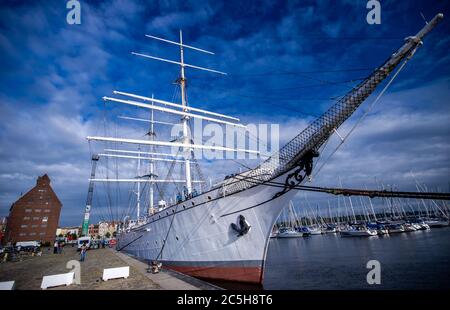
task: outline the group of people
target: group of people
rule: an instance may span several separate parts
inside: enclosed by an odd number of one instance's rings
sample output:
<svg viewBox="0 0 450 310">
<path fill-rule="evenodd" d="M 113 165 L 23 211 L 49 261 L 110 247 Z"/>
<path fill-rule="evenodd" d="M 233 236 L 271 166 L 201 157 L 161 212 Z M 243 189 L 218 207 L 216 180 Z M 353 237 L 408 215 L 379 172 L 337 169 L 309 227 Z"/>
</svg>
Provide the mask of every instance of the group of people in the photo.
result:
<svg viewBox="0 0 450 310">
<path fill-rule="evenodd" d="M 64 242 L 61 242 L 55 241 L 54 246 L 54 254 L 62 254 L 64 245 Z"/>
<path fill-rule="evenodd" d="M 184 200 L 190 199 L 196 196 L 198 196 L 197 190 L 195 189 L 194 188 L 190 194 L 186 186 L 183 187 L 183 195 L 181 194 L 182 193 L 178 193 L 176 197 L 177 203 L 179 203 L 183 201 L 183 197 L 184 194 Z"/>
<path fill-rule="evenodd" d="M 54 243 L 54 254 L 62 254 L 65 243 L 57 240 Z M 85 261 L 86 257 L 86 251 L 87 253 L 88 246 L 87 242 L 83 242 L 80 249 L 80 261 Z M 97 245 L 100 246 L 100 244 L 102 248 L 105 248 L 107 246 L 111 247 L 111 245 L 108 240 L 103 240 Z"/>
</svg>

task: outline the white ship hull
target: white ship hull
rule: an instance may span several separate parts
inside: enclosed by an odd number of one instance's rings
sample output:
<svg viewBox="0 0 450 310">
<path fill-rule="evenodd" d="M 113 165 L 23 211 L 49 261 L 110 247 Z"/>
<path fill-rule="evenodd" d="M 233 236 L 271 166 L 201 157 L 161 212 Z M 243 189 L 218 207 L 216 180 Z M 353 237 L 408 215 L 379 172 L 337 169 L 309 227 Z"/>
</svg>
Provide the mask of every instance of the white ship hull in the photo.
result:
<svg viewBox="0 0 450 310">
<path fill-rule="evenodd" d="M 257 186 L 223 197 L 222 188 L 216 189 L 185 201 L 175 206 L 169 207 L 149 218 L 149 222 L 119 235 L 118 240 L 117 250 L 125 252 L 144 260 L 158 260 L 165 267 L 179 271 L 198 278 L 254 283 L 261 284 L 263 280 L 264 264 L 269 240 L 274 223 L 284 207 L 295 194 L 292 190 L 276 198 L 273 196 L 283 188 L 262 185 Z M 231 223 L 238 224 L 238 218 L 242 214 L 251 227 L 247 234 L 239 237 L 237 232 L 231 228 Z M 272 181 L 284 183 L 287 173 Z"/>
</svg>

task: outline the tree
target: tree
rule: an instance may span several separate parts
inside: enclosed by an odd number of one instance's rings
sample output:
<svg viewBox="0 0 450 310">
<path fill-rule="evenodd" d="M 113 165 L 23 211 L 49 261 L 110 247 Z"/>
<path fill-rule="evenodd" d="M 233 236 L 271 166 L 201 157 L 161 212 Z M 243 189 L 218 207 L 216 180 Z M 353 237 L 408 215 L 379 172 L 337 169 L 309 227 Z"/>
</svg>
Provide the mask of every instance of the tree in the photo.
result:
<svg viewBox="0 0 450 310">
<path fill-rule="evenodd" d="M 110 232 L 107 232 L 105 235 L 106 238 L 110 238 L 111 236 Z"/>
</svg>

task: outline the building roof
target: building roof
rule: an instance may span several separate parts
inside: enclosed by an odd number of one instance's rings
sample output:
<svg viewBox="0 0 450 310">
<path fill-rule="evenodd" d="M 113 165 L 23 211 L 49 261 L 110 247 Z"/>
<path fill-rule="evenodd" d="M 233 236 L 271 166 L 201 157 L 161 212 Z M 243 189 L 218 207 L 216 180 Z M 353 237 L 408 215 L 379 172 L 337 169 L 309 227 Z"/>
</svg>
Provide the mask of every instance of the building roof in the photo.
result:
<svg viewBox="0 0 450 310">
<path fill-rule="evenodd" d="M 44 176 L 38 176 L 36 183 L 36 185 L 23 195 L 16 201 L 12 204 L 9 211 L 12 211 L 13 207 L 20 202 L 21 202 L 30 198 L 32 191 L 39 187 L 44 187 L 49 190 L 49 194 L 53 196 L 53 197 L 62 208 L 62 204 L 58 197 L 50 185 L 51 180 L 50 179 L 47 174 L 42 175 Z"/>
</svg>

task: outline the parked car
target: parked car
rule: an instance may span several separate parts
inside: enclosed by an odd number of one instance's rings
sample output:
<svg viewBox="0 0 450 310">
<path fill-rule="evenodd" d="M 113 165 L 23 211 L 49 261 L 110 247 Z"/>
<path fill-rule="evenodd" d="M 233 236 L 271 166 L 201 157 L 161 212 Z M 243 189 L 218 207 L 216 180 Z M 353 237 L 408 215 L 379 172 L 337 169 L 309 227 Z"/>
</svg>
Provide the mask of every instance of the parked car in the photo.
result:
<svg viewBox="0 0 450 310">
<path fill-rule="evenodd" d="M 88 235 L 87 237 L 82 237 L 78 238 L 77 246 L 77 250 L 81 250 L 82 245 L 85 244 L 88 250 L 90 248 L 91 244 L 91 239 Z"/>
<path fill-rule="evenodd" d="M 36 241 L 20 241 L 22 242 L 18 242 L 14 245 L 17 247 L 38 247 L 40 246 L 40 242 Z"/>
<path fill-rule="evenodd" d="M 23 241 L 21 242 L 17 242 L 15 245 L 16 250 L 19 251 L 25 251 L 29 252 L 32 251 L 37 252 L 40 248 L 41 245 L 40 242 L 36 241 Z"/>
</svg>

